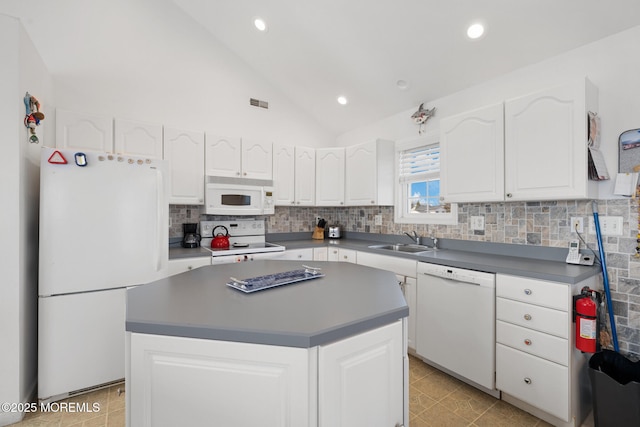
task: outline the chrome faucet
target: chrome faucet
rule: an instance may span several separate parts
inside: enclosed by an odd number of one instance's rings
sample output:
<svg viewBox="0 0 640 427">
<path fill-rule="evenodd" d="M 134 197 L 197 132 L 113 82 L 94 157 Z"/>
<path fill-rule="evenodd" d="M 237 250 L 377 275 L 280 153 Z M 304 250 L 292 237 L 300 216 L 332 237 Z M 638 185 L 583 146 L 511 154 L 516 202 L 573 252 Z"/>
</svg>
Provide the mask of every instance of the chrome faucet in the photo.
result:
<svg viewBox="0 0 640 427">
<path fill-rule="evenodd" d="M 421 235 L 420 237 L 414 229 L 411 234 L 404 232 L 404 234 L 411 238 L 417 245 L 420 245 L 421 243 Z"/>
<path fill-rule="evenodd" d="M 423 241 L 424 237 L 419 236 L 415 230 L 414 229 L 410 235 L 408 232 L 404 232 L 404 234 L 411 238 L 415 243 L 415 244 L 420 245 L 424 244 Z M 433 240 L 432 241 L 432 248 L 434 249 L 438 249 L 438 240 L 439 239 L 434 236 L 432 236 L 427 239 Z"/>
</svg>

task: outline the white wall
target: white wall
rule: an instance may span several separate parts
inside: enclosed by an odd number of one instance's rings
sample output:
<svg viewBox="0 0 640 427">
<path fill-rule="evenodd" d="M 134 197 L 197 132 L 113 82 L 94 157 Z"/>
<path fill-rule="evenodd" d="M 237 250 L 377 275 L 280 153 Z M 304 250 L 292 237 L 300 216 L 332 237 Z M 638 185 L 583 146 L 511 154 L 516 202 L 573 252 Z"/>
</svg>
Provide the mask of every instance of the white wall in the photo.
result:
<svg viewBox="0 0 640 427">
<path fill-rule="evenodd" d="M 52 68 L 57 106 L 61 108 L 140 120 L 196 131 L 209 131 L 216 135 L 239 136 L 282 143 L 319 147 L 335 145 L 335 136 L 307 116 L 300 113 L 299 109 L 236 56 L 219 43 L 207 32 L 171 2 L 113 0 L 109 2 L 92 2 L 87 8 L 69 9 L 63 19 L 83 20 L 100 25 L 85 28 L 81 34 L 68 34 L 68 46 L 56 46 L 55 68 Z M 269 101 L 269 110 L 249 106 L 250 97 Z M 65 22 L 52 22 L 51 25 L 65 25 Z M 82 61 L 90 54 L 92 61 Z M 99 65 L 91 69 L 89 63 Z"/>
<path fill-rule="evenodd" d="M 512 98 L 563 83 L 573 78 L 586 76 L 599 88 L 599 114 L 602 126 L 601 143 L 609 173 L 613 176 L 617 172 L 618 158 L 618 137 L 624 131 L 640 127 L 640 103 L 638 99 L 640 92 L 640 42 L 640 25 L 631 29 L 574 50 L 570 52 L 521 69 L 498 78 L 448 96 L 425 103 L 426 108 L 437 107 L 435 116 L 429 119 L 426 126 L 427 132 L 437 132 L 441 118 Z M 354 130 L 338 136 L 337 144 L 344 146 L 377 138 L 400 140 L 418 137 L 418 126 L 409 118 L 415 109 L 401 112 L 369 126 Z M 600 199 L 612 198 L 614 180 L 599 183 Z"/>
<path fill-rule="evenodd" d="M 0 158 L 0 199 L 3 203 L 0 213 L 0 269 L 2 275 L 0 290 L 0 334 L 2 338 L 0 354 L 0 402 L 18 403 L 27 401 L 35 395 L 37 376 L 37 287 L 39 156 L 41 145 L 28 143 L 28 131 L 23 125 L 25 109 L 22 99 L 27 90 L 45 105 L 52 100 L 51 82 L 42 61 L 18 20 L 0 14 L 0 128 L 0 139 L 3 143 Z M 0 412 L 0 426 L 18 421 L 23 414 Z M 42 139 L 47 139 L 46 118 L 36 132 Z"/>
</svg>

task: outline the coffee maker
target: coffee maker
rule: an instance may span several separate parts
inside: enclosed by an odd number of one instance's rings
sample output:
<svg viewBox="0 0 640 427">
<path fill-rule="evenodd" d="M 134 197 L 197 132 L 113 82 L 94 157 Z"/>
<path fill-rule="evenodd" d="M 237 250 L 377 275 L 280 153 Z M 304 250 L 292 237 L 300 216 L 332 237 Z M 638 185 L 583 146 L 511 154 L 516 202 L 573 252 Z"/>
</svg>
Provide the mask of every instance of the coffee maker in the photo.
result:
<svg viewBox="0 0 640 427">
<path fill-rule="evenodd" d="M 201 236 L 197 233 L 197 229 L 198 223 L 183 223 L 183 234 L 184 236 L 182 242 L 182 247 L 187 248 L 196 248 L 200 246 Z"/>
</svg>

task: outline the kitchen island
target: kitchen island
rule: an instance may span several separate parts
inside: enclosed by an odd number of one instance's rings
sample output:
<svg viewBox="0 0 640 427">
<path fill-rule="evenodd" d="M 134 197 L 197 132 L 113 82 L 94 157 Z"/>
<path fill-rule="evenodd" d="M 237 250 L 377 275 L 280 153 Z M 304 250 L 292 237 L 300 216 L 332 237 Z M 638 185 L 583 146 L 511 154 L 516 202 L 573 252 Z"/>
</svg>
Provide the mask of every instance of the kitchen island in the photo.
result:
<svg viewBox="0 0 640 427">
<path fill-rule="evenodd" d="M 304 268 L 300 261 L 256 261 L 248 263 L 207 266 L 127 290 L 127 418 L 129 425 L 319 426 L 393 426 L 408 423 L 408 363 L 406 349 L 406 320 L 408 308 L 394 274 L 383 270 L 343 263 L 307 261 L 307 265 L 321 268 L 324 277 L 247 294 L 226 285 L 232 276 L 241 279 Z"/>
</svg>

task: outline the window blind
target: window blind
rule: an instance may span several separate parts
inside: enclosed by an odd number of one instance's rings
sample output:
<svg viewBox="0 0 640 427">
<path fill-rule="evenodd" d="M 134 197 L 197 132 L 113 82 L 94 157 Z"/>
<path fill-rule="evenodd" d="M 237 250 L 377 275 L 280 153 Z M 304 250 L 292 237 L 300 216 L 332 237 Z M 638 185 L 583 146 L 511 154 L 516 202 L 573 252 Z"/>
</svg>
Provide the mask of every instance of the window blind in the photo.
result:
<svg viewBox="0 0 640 427">
<path fill-rule="evenodd" d="M 425 179 L 439 173 L 440 151 L 439 144 L 433 144 L 409 149 L 402 151 L 399 157 L 399 178 L 400 182 L 404 182 Z"/>
</svg>

